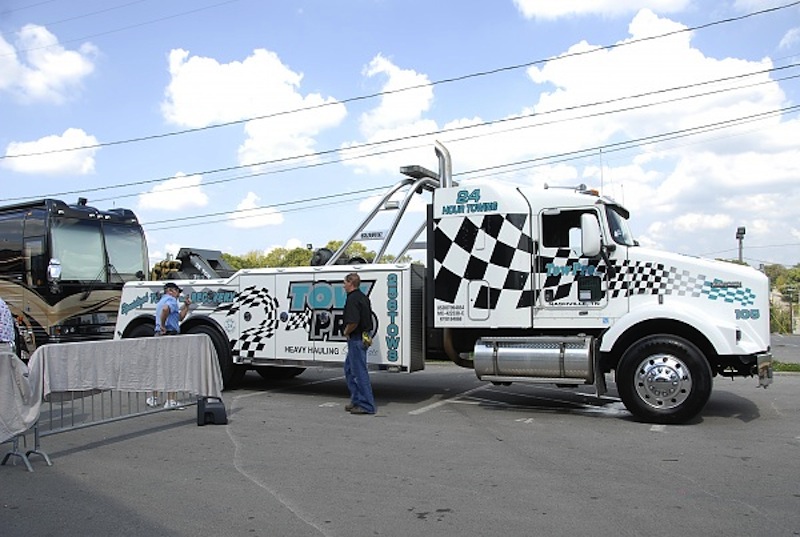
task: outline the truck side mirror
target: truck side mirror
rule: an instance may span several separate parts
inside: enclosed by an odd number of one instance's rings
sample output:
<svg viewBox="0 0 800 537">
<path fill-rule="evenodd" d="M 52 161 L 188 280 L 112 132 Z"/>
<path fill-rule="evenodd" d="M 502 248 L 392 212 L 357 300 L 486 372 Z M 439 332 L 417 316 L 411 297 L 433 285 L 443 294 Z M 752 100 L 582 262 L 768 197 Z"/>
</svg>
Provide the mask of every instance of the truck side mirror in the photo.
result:
<svg viewBox="0 0 800 537">
<path fill-rule="evenodd" d="M 581 214 L 581 245 L 582 255 L 586 257 L 595 257 L 599 255 L 601 251 L 601 235 L 599 222 L 594 214 L 588 213 Z"/>
</svg>

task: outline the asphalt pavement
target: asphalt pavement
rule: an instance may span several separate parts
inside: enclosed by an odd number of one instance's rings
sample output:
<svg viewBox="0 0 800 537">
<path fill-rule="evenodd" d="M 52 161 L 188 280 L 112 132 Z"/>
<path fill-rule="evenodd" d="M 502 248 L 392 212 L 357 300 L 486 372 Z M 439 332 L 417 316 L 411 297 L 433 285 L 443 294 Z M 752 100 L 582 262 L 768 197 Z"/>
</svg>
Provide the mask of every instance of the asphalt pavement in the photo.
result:
<svg viewBox="0 0 800 537">
<path fill-rule="evenodd" d="M 340 370 L 309 370 L 290 382 L 268 383 L 251 371 L 241 389 L 224 393 L 229 424 L 198 426 L 194 406 L 43 437 L 42 448 L 52 459 L 53 467 L 34 457 L 32 474 L 19 463 L 0 466 L 0 536 L 11 537 L 36 535 L 129 536 L 384 536 L 649 535 L 800 535 L 800 467 L 794 463 L 800 449 L 800 374 L 778 374 L 768 390 L 757 388 L 755 379 L 717 379 L 710 401 L 697 419 L 681 427 L 636 423 L 615 396 L 613 381 L 608 396 L 596 399 L 587 387 L 575 391 L 521 383 L 502 388 L 478 381 L 472 372 L 450 364 L 435 364 L 414 374 L 376 373 L 371 376 L 379 407 L 377 416 L 353 416 L 342 410 L 348 395 Z M 788 341 L 779 345 L 793 355 Z"/>
</svg>

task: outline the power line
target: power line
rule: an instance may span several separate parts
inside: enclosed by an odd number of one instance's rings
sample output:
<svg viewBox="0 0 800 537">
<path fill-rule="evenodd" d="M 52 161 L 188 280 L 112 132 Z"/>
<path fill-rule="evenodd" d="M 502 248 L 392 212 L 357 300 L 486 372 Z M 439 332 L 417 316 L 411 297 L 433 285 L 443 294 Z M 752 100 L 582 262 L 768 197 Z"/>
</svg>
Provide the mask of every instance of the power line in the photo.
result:
<svg viewBox="0 0 800 537">
<path fill-rule="evenodd" d="M 743 78 L 790 68 L 797 67 L 797 63 L 778 68 L 768 69 L 750 73 L 725 77 L 720 79 L 653 91 L 634 95 L 567 107 L 542 113 L 503 119 L 451 129 L 444 129 L 440 131 L 424 133 L 396 139 L 358 145 L 347 149 L 355 150 L 424 137 L 450 132 L 454 132 L 472 128 L 485 127 L 501 123 L 515 121 L 562 112 L 603 105 L 681 90 Z M 550 162 L 572 160 L 585 157 L 588 153 L 597 150 L 618 151 L 637 146 L 646 141 L 650 143 L 694 135 L 694 134 L 728 127 L 726 125 L 710 124 L 690 129 L 668 133 L 663 133 L 652 137 L 630 140 L 624 142 L 570 152 L 506 164 L 500 166 L 464 172 L 455 175 L 462 175 L 490 171 L 496 171 L 501 168 L 507 168 L 512 166 L 527 165 L 533 162 L 546 161 Z M 643 105 L 638 105 L 620 109 L 589 114 L 574 118 L 570 118 L 512 128 L 499 132 L 506 132 L 563 121 L 571 121 L 626 111 L 703 96 L 725 91 L 734 91 L 761 84 L 772 83 L 779 80 L 768 80 L 769 81 L 711 91 Z M 226 182 L 244 178 L 285 172 L 314 166 L 325 165 L 352 159 L 369 157 L 409 149 L 407 147 L 370 153 L 356 157 L 342 158 L 325 162 L 259 173 L 207 182 L 204 185 Z M 283 163 L 295 160 L 319 157 L 337 152 L 341 153 L 343 149 L 330 150 L 247 165 L 229 167 L 192 173 L 186 175 L 211 174 L 257 166 Z M 60 194 L 77 193 L 128 187 L 138 185 L 162 181 L 173 178 L 169 177 L 123 184 L 93 189 L 69 192 Z M 434 84 L 490 74 L 513 68 L 514 67 L 498 69 L 447 80 L 436 82 Z M 231 212 L 200 215 L 191 218 L 205 218 L 242 211 L 231 211 Z M 481 134 L 456 139 L 461 140 L 485 136 L 497 135 L 496 131 L 491 133 Z M 729 120 L 730 123 L 752 121 L 754 116 Z M 794 111 L 792 106 L 781 110 L 763 113 L 770 114 Z M 312 201 L 312 200 L 302 200 L 279 205 L 290 205 Z M 361 99 L 393 92 L 395 91 L 359 97 L 352 99 Z M 263 210 L 274 206 L 268 206 L 249 209 L 252 211 Z M 352 193 L 343 193 L 330 196 L 328 197 L 339 197 L 354 194 Z M 312 207 L 300 207 L 286 210 L 287 211 L 304 210 Z M 274 115 L 292 113 L 292 111 L 285 111 Z M 800 75 L 786 77 L 780 80 L 786 80 Z M 532 62 L 521 66 L 532 65 L 539 62 Z M 397 91 L 406 91 L 414 88 L 405 88 Z M 165 221 L 149 223 L 148 225 L 160 223 Z M 116 196 L 115 199 L 128 196 Z M 615 48 L 615 45 L 605 48 Z M 239 123 L 248 120 L 240 120 Z M 568 56 L 563 56 L 558 59 Z"/>
<path fill-rule="evenodd" d="M 7 9 L 0 11 L 0 18 L 8 15 L 14 13 L 47 4 L 55 2 L 57 0 L 46 0 L 24 6 L 22 6 L 17 8 Z"/>
<path fill-rule="evenodd" d="M 303 200 L 298 200 L 239 210 L 231 211 L 226 211 L 201 215 L 190 216 L 160 220 L 150 222 L 142 223 L 143 226 L 192 220 L 200 218 L 221 216 L 236 213 L 244 213 L 260 211 L 286 206 L 296 205 L 302 203 L 328 200 L 346 195 L 355 195 L 383 191 L 392 185 L 383 185 L 383 186 L 353 191 L 343 194 L 334 194 L 310 198 Z M 239 218 L 248 218 L 246 215 Z M 172 226 L 176 228 L 181 226 Z"/>
<path fill-rule="evenodd" d="M 11 56 L 21 53 L 47 49 L 67 44 L 107 35 L 172 19 L 181 17 L 210 9 L 232 3 L 238 2 L 241 0 L 228 0 L 189 10 L 139 23 L 78 38 L 71 39 L 55 44 L 46 45 L 18 50 L 14 53 L 0 55 L 0 57 Z M 52 25 L 70 21 L 128 6 L 146 0 L 137 0 L 121 6 L 108 8 L 82 15 L 50 23 Z M 65 149 L 64 151 L 76 150 L 81 148 Z"/>
<path fill-rule="evenodd" d="M 800 246 L 800 243 L 786 243 L 784 244 L 764 245 L 758 246 L 748 245 L 747 248 L 750 249 L 781 248 L 786 247 L 795 247 Z M 704 256 L 709 256 L 724 253 L 730 252 L 734 252 L 738 250 L 738 248 L 728 248 L 730 249 L 721 250 L 699 254 L 697 255 Z"/>
<path fill-rule="evenodd" d="M 560 162 L 582 158 L 587 154 L 596 153 L 599 149 L 608 152 L 615 152 L 646 143 L 650 144 L 694 135 L 730 127 L 731 124 L 737 124 L 760 120 L 788 111 L 800 111 L 800 104 L 781 109 L 703 125 L 640 138 L 552 155 L 492 166 L 453 174 L 454 178 L 472 174 L 493 171 L 523 164 L 529 165 L 533 163 L 540 166 L 543 161 L 551 162 L 558 158 Z M 257 211 L 287 205 L 291 205 L 315 201 L 319 199 L 329 199 L 347 196 L 359 193 L 387 189 L 390 185 L 359 191 L 339 193 L 322 197 L 251 208 L 247 211 Z M 142 224 L 147 225 L 178 221 L 195 220 L 210 217 L 233 214 L 241 211 L 233 210 L 204 215 L 198 215 L 152 222 Z M 185 227 L 184 225 L 174 225 L 166 227 L 159 227 L 158 230 Z M 214 220 L 206 222 L 195 223 L 191 225 L 200 225 L 218 222 L 222 220 Z M 295 208 L 291 211 L 304 210 L 311 207 Z M 277 172 L 267 172 L 261 175 L 280 172 L 288 170 L 281 170 Z"/>
<path fill-rule="evenodd" d="M 301 112 L 313 110 L 329 106 L 344 104 L 417 89 L 463 81 L 474 78 L 488 76 L 534 66 L 548 62 L 578 57 L 602 51 L 606 51 L 685 33 L 731 23 L 789 8 L 800 4 L 800 0 L 790 3 L 744 14 L 740 16 L 721 19 L 692 27 L 688 27 L 652 36 L 649 36 L 586 50 L 570 52 L 553 58 L 542 59 L 438 80 L 433 82 L 348 98 L 342 100 L 288 110 L 201 127 L 89 145 L 22 154 L 0 156 L 0 160 L 100 148 L 159 139 L 224 127 Z M 168 17 L 164 17 L 153 22 L 168 19 L 239 0 L 228 0 L 228 1 Z M 125 28 L 130 28 L 150 23 L 144 23 Z M 110 31 L 96 35 L 104 35 Z"/>
<path fill-rule="evenodd" d="M 627 148 L 645 143 L 658 142 L 719 129 L 745 122 L 768 118 L 778 114 L 793 112 L 800 110 L 800 104 L 779 109 L 703 125 L 624 141 L 600 145 L 589 148 L 518 161 L 510 163 L 472 170 L 467 172 L 454 173 L 453 176 L 459 176 L 499 169 L 522 164 L 535 162 L 572 155 L 582 155 L 596 153 L 600 150 L 607 152 L 617 151 L 621 148 Z"/>
<path fill-rule="evenodd" d="M 800 66 L 800 64 L 791 64 L 782 67 L 767 69 L 690 84 L 646 92 L 589 103 L 584 103 L 552 110 L 445 129 L 416 134 L 375 142 L 367 142 L 344 149 L 339 148 L 292 156 L 249 164 L 185 173 L 189 176 L 214 174 L 261 166 L 283 164 L 298 160 L 313 159 L 332 154 L 358 150 L 410 140 L 436 136 L 449 133 L 480 128 L 505 123 L 511 123 L 533 118 L 594 107 L 684 90 L 780 71 Z M 721 89 L 670 99 L 558 120 L 548 121 L 481 134 L 457 138 L 452 141 L 460 141 L 553 124 L 568 121 L 573 121 L 655 106 L 661 104 L 702 97 L 724 92 L 735 91 L 749 87 L 800 77 L 800 74 L 778 79 Z M 172 179 L 172 176 L 109 185 L 87 189 L 58 192 L 37 197 L 57 197 L 158 183 Z M 402 148 L 371 153 L 354 157 L 335 159 L 318 164 L 291 167 L 279 171 L 290 171 L 380 155 L 410 149 Z M 233 181 L 279 172 L 264 172 L 207 182 L 207 185 Z M 25 197 L 0 198 L 1 202 L 18 201 L 32 198 Z M 115 198 L 128 197 L 141 194 L 115 196 Z M 184 187 L 163 190 L 176 190 Z"/>
<path fill-rule="evenodd" d="M 282 210 L 281 213 L 297 212 L 322 207 L 329 206 L 330 203 L 321 202 L 316 204 Z M 215 219 L 193 224 L 191 225 L 203 225 L 224 222 L 229 222 L 233 220 L 243 219 L 260 216 L 254 215 L 252 216 L 244 216 L 232 218 L 228 217 Z M 142 226 L 147 227 L 151 231 L 158 231 L 186 227 L 186 225 L 167 225 L 150 228 L 149 224 L 143 223 Z M 369 198 L 367 196 L 363 196 L 352 199 L 340 201 L 339 206 L 343 203 L 352 203 L 362 201 Z M 266 207 L 247 209 L 250 211 L 261 210 L 272 207 L 271 205 Z M 232 214 L 238 211 L 233 211 L 228 213 L 218 213 L 218 215 Z M 381 189 L 387 188 L 392 185 L 384 185 Z M 296 203 L 309 201 L 307 200 L 302 200 Z M 164 220 L 160 222 L 168 222 L 171 220 Z M 336 195 L 329 197 L 338 197 Z"/>
<path fill-rule="evenodd" d="M 651 136 L 539 157 L 473 170 L 454 173 L 457 177 L 527 164 L 515 170 L 529 168 L 532 163 L 536 166 L 547 164 L 566 162 L 583 158 L 598 151 L 617 152 L 639 146 L 645 143 L 657 143 L 726 128 L 738 124 L 761 120 L 779 114 L 798 111 L 799 105 L 733 119 Z M 423 147 L 428 144 L 419 144 L 415 146 L 376 151 L 363 155 L 344 157 L 328 161 L 267 171 L 204 182 L 204 186 L 230 182 L 243 179 L 301 170 L 338 163 L 383 155 Z M 497 132 L 456 138 L 449 141 L 454 142 L 486 136 L 495 136 Z M 124 195 L 118 195 L 111 198 L 102 198 L 96 201 L 104 201 L 142 195 L 147 193 L 136 193 Z M 159 193 L 167 192 L 187 188 L 182 186 L 160 190 Z M 96 189 L 69 192 L 73 194 L 116 187 L 105 187 Z M 407 137 L 403 139 L 425 136 L 433 136 L 437 133 L 426 133 L 426 134 Z M 515 129 L 508 129 L 502 132 L 531 128 L 533 126 L 523 126 Z M 459 129 L 452 129 L 447 132 L 469 128 L 469 126 Z M 576 118 L 561 120 L 570 121 Z M 200 175 L 200 173 L 189 174 Z"/>
<path fill-rule="evenodd" d="M 106 8 L 59 20 L 42 24 L 41 26 L 48 27 L 54 26 L 68 22 L 81 19 L 131 6 L 137 4 L 149 1 L 150 0 L 135 0 L 127 3 L 108 7 Z M 24 52 L 41 49 L 42 48 L 49 48 L 55 45 L 47 45 L 47 46 L 21 50 L 17 52 Z"/>
</svg>

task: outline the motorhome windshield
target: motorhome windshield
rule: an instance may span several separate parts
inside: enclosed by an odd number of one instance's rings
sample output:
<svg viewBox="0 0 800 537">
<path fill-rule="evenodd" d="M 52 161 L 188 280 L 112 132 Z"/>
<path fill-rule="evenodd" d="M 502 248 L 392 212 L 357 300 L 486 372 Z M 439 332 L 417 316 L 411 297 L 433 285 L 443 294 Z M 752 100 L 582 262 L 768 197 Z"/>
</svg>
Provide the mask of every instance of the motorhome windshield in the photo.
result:
<svg viewBox="0 0 800 537">
<path fill-rule="evenodd" d="M 61 261 L 61 279 L 67 281 L 71 280 L 96 281 L 107 282 L 101 223 L 97 220 L 82 220 L 74 218 L 58 218 L 53 220 L 51 229 L 52 257 Z"/>
<path fill-rule="evenodd" d="M 144 274 L 148 271 L 146 265 L 147 259 L 146 248 L 144 238 L 140 228 L 128 225 L 105 222 L 103 225 L 106 239 L 106 246 L 109 258 L 110 268 L 110 277 L 112 282 L 120 280 L 129 281 L 138 279 L 137 273 Z"/>
<path fill-rule="evenodd" d="M 616 207 L 607 204 L 606 209 L 608 222 L 612 238 L 616 243 L 627 246 L 634 246 L 635 242 L 629 227 L 627 219 L 620 213 Z"/>
<path fill-rule="evenodd" d="M 53 219 L 51 229 L 52 257 L 59 260 L 61 264 L 61 281 L 90 281 L 106 283 L 110 282 L 115 283 L 138 279 L 137 273 L 146 274 L 146 248 L 140 226 L 96 220 L 89 220 L 66 217 Z"/>
</svg>

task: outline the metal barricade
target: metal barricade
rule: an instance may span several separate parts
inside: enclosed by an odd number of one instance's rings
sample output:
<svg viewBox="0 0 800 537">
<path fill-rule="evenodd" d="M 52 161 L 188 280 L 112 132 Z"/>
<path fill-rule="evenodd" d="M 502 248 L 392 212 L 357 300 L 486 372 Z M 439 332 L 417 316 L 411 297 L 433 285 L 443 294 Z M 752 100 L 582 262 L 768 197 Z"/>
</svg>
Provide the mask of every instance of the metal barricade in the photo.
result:
<svg viewBox="0 0 800 537">
<path fill-rule="evenodd" d="M 166 408 L 162 405 L 168 400 L 165 392 L 156 392 L 157 405 L 149 406 L 147 400 L 153 394 L 145 392 L 131 392 L 112 390 L 89 390 L 87 391 L 55 392 L 48 395 L 43 403 L 38 424 L 41 437 L 57 433 L 131 418 L 168 410 L 182 409 L 196 404 L 196 398 L 187 392 L 176 392 L 176 407 Z"/>
<path fill-rule="evenodd" d="M 13 353 L 3 353 L 12 359 L 1 360 L 0 381 L 0 409 L 10 418 L 0 423 L 8 423 L 0 431 L 13 447 L 0 464 L 4 465 L 10 459 L 21 459 L 28 470 L 33 471 L 28 457 L 34 454 L 42 456 L 50 466 L 50 459 L 40 448 L 40 438 L 58 433 L 191 406 L 201 410 L 198 398 L 209 407 L 197 415 L 198 426 L 207 423 L 227 423 L 224 407 L 212 400 L 221 401 L 222 377 L 213 343 L 206 334 L 191 334 L 176 338 L 146 338 L 54 344 L 39 347 L 25 367 Z M 20 450 L 20 441 L 26 443 L 31 432 L 34 438 L 34 448 L 23 454 Z M 145 391 L 156 386 L 163 391 Z M 8 433 L 17 435 L 8 439 Z M 154 395 L 157 401 L 150 400 Z"/>
<path fill-rule="evenodd" d="M 49 394 L 43 401 L 38 421 L 31 429 L 14 437 L 6 442 L 11 444 L 11 450 L 6 453 L 0 465 L 4 465 L 9 461 L 21 460 L 29 472 L 34 472 L 30 459 L 33 454 L 42 457 L 48 466 L 53 466 L 50 458 L 41 448 L 40 438 L 50 435 L 171 410 L 180 410 L 197 405 L 197 397 L 187 392 L 175 392 L 175 406 L 169 407 L 161 406 L 169 400 L 166 392 L 145 393 L 110 390 L 87 390 L 89 391 L 56 392 Z M 33 436 L 33 449 L 20 451 L 20 441 L 26 449 L 29 433 Z M 158 404 L 148 404 L 148 398 L 155 396 Z"/>
<path fill-rule="evenodd" d="M 24 433 L 18 435 L 9 441 L 12 445 L 11 451 L 7 452 L 0 465 L 5 465 L 8 460 L 14 458 L 20 458 L 29 472 L 34 472 L 30 460 L 31 455 L 37 455 L 42 457 L 48 466 L 53 466 L 49 456 L 40 449 L 40 437 L 38 428 L 38 424 L 33 426 L 34 442 L 34 449 L 28 450 L 24 453 L 19 450 L 19 444 L 21 439 L 27 448 L 27 438 Z"/>
</svg>

